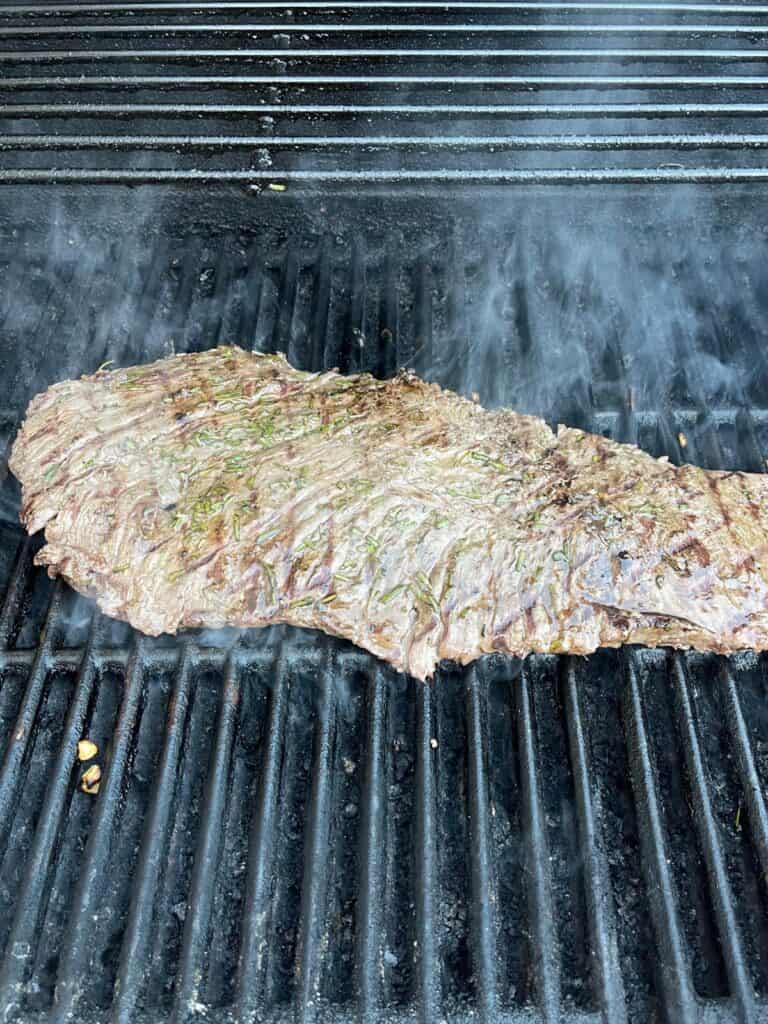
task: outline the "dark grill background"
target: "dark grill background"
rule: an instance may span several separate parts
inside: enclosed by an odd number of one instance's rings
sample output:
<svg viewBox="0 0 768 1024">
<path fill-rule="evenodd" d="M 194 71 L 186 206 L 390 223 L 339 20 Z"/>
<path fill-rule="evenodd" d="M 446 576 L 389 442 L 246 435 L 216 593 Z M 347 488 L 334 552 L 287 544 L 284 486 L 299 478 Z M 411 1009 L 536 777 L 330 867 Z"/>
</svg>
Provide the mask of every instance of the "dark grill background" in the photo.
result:
<svg viewBox="0 0 768 1024">
<path fill-rule="evenodd" d="M 765 1019 L 768 978 L 765 877 L 768 867 L 766 659 L 750 655 L 727 660 L 638 650 L 569 658 L 486 659 L 470 670 L 443 669 L 433 687 L 415 684 L 350 646 L 301 631 L 206 633 L 150 640 L 92 613 L 92 606 L 30 567 L 34 548 L 16 522 L 16 486 L 9 477 L 2 491 L 0 705 L 0 1005 L 8 1021 L 306 1020 L 549 1021 L 747 1021 Z M 331 365 L 389 373 L 409 359 L 447 383 L 462 384 L 478 341 L 477 300 L 521 229 L 522 211 L 494 233 L 471 215 L 391 227 L 369 216 L 322 231 L 305 211 L 259 229 L 183 231 L 165 214 L 140 243 L 117 191 L 102 203 L 124 222 L 124 232 L 87 230 L 87 198 L 70 219 L 52 204 L 37 223 L 3 228 L 0 247 L 4 438 L 9 439 L 28 394 L 63 375 L 95 369 L 107 357 L 123 363 L 227 340 L 284 351 L 303 368 Z M 630 401 L 624 354 L 595 333 L 592 388 L 569 387 L 568 418 L 680 460 L 760 470 L 768 447 L 768 414 L 760 371 L 743 377 L 744 389 L 713 395 L 693 358 L 643 402 Z M 734 213 L 730 228 L 696 217 L 686 226 L 691 251 L 703 253 L 696 273 L 684 260 L 675 270 L 681 295 L 695 305 L 704 286 L 711 319 L 697 346 L 745 368 L 761 366 L 759 342 L 768 307 L 768 272 L 761 229 Z M 556 206 L 541 209 L 539 244 L 519 243 L 532 268 L 522 286 L 514 260 L 503 271 L 521 313 L 498 348 L 496 370 L 482 385 L 484 401 L 506 401 L 523 366 L 547 356 L 550 330 L 567 348 L 585 341 L 568 296 L 587 310 L 601 300 L 594 279 L 560 277 L 550 246 Z M 98 741 L 105 777 L 96 800 L 77 790 L 76 741 L 85 734 Z M 673 269 L 658 261 L 658 230 L 647 221 L 629 232 L 639 265 L 664 278 Z M 628 211 L 620 204 L 592 244 L 615 246 Z M 20 213 L 40 199 L 14 192 L 6 209 Z M 553 308 L 530 281 L 554 288 Z M 741 291 L 717 291 L 716 282 L 739 280 Z"/>
</svg>

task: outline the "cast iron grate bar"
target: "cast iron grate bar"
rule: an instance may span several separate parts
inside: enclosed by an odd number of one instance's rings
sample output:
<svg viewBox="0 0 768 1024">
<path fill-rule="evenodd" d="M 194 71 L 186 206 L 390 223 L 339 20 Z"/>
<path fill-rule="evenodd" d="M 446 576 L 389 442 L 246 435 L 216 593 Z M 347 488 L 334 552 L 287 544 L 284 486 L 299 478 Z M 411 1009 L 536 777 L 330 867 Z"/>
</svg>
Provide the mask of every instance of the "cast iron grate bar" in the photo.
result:
<svg viewBox="0 0 768 1024">
<path fill-rule="evenodd" d="M 56 170 L 50 172 L 38 169 L 0 170 L 0 184 L 75 184 L 80 183 L 126 185 L 153 184 L 241 184 L 269 192 L 286 182 L 309 186 L 356 184 L 386 186 L 408 185 L 431 186 L 462 184 L 469 186 L 515 184 L 721 184 L 762 184 L 768 181 L 768 168 L 731 167 L 696 169 L 667 167 L 634 170 L 620 169 L 551 170 L 546 169 L 491 171 L 296 171 L 267 172 L 186 170 L 182 171 L 130 171 Z"/>
<path fill-rule="evenodd" d="M 237 1011 L 239 1019 L 248 1020 L 264 1010 L 269 995 L 268 974 L 268 938 L 271 921 L 272 882 L 275 847 L 280 775 L 286 723 L 289 684 L 287 663 L 280 661 L 276 666 L 265 752 L 265 766 L 259 799 L 254 812 L 248 859 L 248 878 L 243 915 L 243 932 L 239 969 Z"/>
<path fill-rule="evenodd" d="M 173 1020 L 183 1024 L 198 1006 L 203 1005 L 202 990 L 207 976 L 209 943 L 212 920 L 215 887 L 224 838 L 222 830 L 229 790 L 230 761 L 241 701 L 241 689 L 236 658 L 231 654 L 228 659 L 204 807 L 201 815 L 200 838 L 195 860 L 195 867 L 190 889 L 190 912 L 187 917 L 175 994 Z"/>
<path fill-rule="evenodd" d="M 619 960 L 611 900 L 611 889 L 598 838 L 599 816 L 594 807 L 591 779 L 579 691 L 579 686 L 573 661 L 569 661 L 567 667 L 566 690 L 566 709 L 571 761 L 573 770 L 582 850 L 584 859 L 591 951 L 594 957 L 595 982 L 602 1011 L 607 1022 L 626 1022 L 626 1008 L 621 975 L 612 968 Z"/>
<path fill-rule="evenodd" d="M 175 806 L 177 779 L 183 756 L 183 747 L 187 734 L 189 708 L 194 685 L 189 646 L 184 644 L 180 653 L 164 746 L 151 808 L 148 813 L 144 837 L 122 949 L 117 981 L 114 1015 L 119 1024 L 131 1024 L 142 1002 L 145 969 L 155 931 L 155 912 L 157 896 L 163 881 L 165 862 Z"/>
<path fill-rule="evenodd" d="M 435 737 L 433 721 L 433 696 L 431 687 L 425 685 L 419 692 L 417 698 L 416 766 L 417 780 L 416 848 L 418 852 L 418 885 L 416 899 L 416 909 L 418 926 L 417 949 L 418 982 L 420 1005 L 420 1019 L 426 1024 L 435 1020 L 439 1014 L 440 996 L 439 964 L 435 939 L 436 926 L 434 900 L 437 873 L 436 856 L 436 824 L 433 768 L 434 754 L 432 741 Z"/>
<path fill-rule="evenodd" d="M 586 2 L 518 2 L 511 0 L 500 2 L 487 2 L 471 0 L 419 0 L 411 4 L 403 0 L 349 0 L 309 0 L 296 4 L 289 0 L 280 0 L 274 3 L 255 0 L 248 2 L 204 2 L 196 3 L 174 2 L 80 4 L 1 4 L 0 11 L 10 14 L 115 13 L 148 11 L 199 12 L 209 11 L 286 10 L 290 12 L 309 10 L 340 10 L 344 11 L 388 9 L 445 11 L 450 10 L 475 11 L 479 10 L 582 11 L 644 11 L 713 13 L 768 14 L 768 6 L 759 4 L 719 3 L 673 3 L 633 2 L 620 3 Z"/>
<path fill-rule="evenodd" d="M 705 36 L 709 34 L 757 37 L 768 33 L 768 27 L 759 25 L 661 24 L 614 25 L 610 24 L 566 25 L 541 24 L 529 25 L 422 24 L 418 25 L 406 24 L 324 24 L 250 23 L 230 25 L 220 23 L 196 24 L 177 26 L 178 33 L 211 35 L 216 34 L 269 34 L 279 32 L 287 35 L 312 33 L 354 35 L 370 33 L 435 35 L 446 34 L 472 35 L 480 33 L 514 35 L 623 35 L 659 34 Z M 63 35 L 118 35 L 139 36 L 152 34 L 165 35 L 169 31 L 166 24 L 132 24 L 124 26 L 91 24 L 77 25 L 11 27 L 0 25 L 0 39 L 27 38 L 40 38 Z"/>
<path fill-rule="evenodd" d="M 496 1015 L 498 1003 L 496 973 L 497 902 L 493 874 L 493 859 L 489 845 L 490 828 L 488 798 L 487 741 L 487 706 L 484 692 L 486 681 L 477 667 L 468 672 L 468 752 L 470 772 L 469 787 L 470 830 L 471 834 L 474 923 L 475 934 L 474 943 L 477 957 L 476 970 L 480 1009 L 486 1020 L 493 1021 Z"/>
<path fill-rule="evenodd" d="M 651 75 L 570 76 L 566 75 L 501 75 L 489 73 L 485 75 L 414 75 L 369 74 L 362 73 L 346 75 L 331 74 L 199 75 L 163 75 L 65 76 L 4 77 L 1 90 L 36 89 L 46 91 L 56 88 L 81 88 L 170 87 L 188 87 L 211 86 L 235 88 L 265 85 L 274 86 L 314 85 L 321 89 L 343 86 L 484 86 L 509 86 L 522 89 L 556 87 L 571 90 L 606 88 L 651 89 L 707 88 L 722 89 L 727 87 L 740 89 L 763 88 L 768 84 L 766 76 L 692 75 L 669 76 Z"/>
<path fill-rule="evenodd" d="M 330 795 L 336 715 L 334 685 L 339 669 L 333 658 L 329 657 L 324 664 L 319 693 L 319 711 L 313 756 L 312 789 L 309 806 L 299 930 L 299 940 L 296 958 L 298 973 L 298 993 L 297 1006 L 302 1021 L 322 1020 L 322 1011 L 319 1006 L 322 951 L 322 929 L 326 922 L 325 910 L 327 890 L 328 840 L 330 829 Z"/>
<path fill-rule="evenodd" d="M 633 789 L 640 820 L 640 834 L 643 847 L 643 861 L 654 929 L 661 951 L 662 988 L 667 1017 L 682 1024 L 693 1024 L 698 1016 L 677 910 L 678 901 L 673 888 L 653 768 L 647 739 L 641 693 L 635 659 L 630 654 L 626 659 L 627 679 L 624 702 L 624 717 Z"/>
<path fill-rule="evenodd" d="M 721 666 L 721 679 L 725 692 L 725 698 L 728 723 L 737 755 L 737 760 L 747 806 L 747 814 L 763 876 L 768 879 L 768 812 L 763 794 L 763 789 L 759 779 L 736 684 L 732 673 L 724 661 Z"/>
<path fill-rule="evenodd" d="M 311 365 L 320 368 L 330 368 L 325 355 L 331 292 L 332 254 L 332 244 L 330 236 L 325 233 L 320 244 L 313 276 L 313 288 L 309 320 L 311 341 Z"/>
<path fill-rule="evenodd" d="M 721 117 L 730 115 L 751 116 L 768 116 L 768 104 L 762 103 L 667 103 L 645 104 L 628 103 L 606 104 L 433 104 L 188 104 L 71 104 L 8 104 L 0 107 L 0 116 L 16 117 L 67 116 L 124 116 L 148 114 L 163 116 L 253 115 L 264 116 L 300 114 L 327 115 L 456 114 L 530 117 L 535 116 L 566 117 L 570 118 L 635 116 L 640 117 L 692 116 Z"/>
<path fill-rule="evenodd" d="M 64 827 L 78 742 L 81 738 L 98 677 L 98 672 L 93 654 L 99 639 L 100 617 L 97 613 L 92 620 L 87 644 L 82 655 L 73 697 L 69 707 L 62 740 L 46 791 L 46 795 L 17 903 L 17 909 L 6 948 L 27 954 L 3 958 L 0 974 L 0 1004 L 20 1013 L 17 994 L 27 981 L 40 936 L 40 931 L 50 895 L 53 868 Z"/>
<path fill-rule="evenodd" d="M 108 762 L 103 772 L 95 815 L 83 858 L 83 863 L 74 897 L 70 926 L 57 980 L 54 1020 L 64 1022 L 81 1013 L 92 972 L 93 942 L 93 925 L 112 853 L 112 839 L 122 804 L 121 793 L 129 763 L 133 738 L 142 709 L 146 679 L 142 655 L 145 642 L 143 638 L 136 638 L 126 673 L 126 683 Z"/>
<path fill-rule="evenodd" d="M 117 58 L 146 61 L 181 61 L 277 58 L 283 61 L 299 58 L 349 58 L 362 57 L 366 59 L 465 58 L 474 64 L 480 59 L 500 61 L 509 58 L 522 60 L 545 59 L 567 62 L 601 58 L 617 61 L 670 61 L 681 62 L 693 60 L 710 61 L 765 62 L 766 50 L 745 50 L 716 47 L 702 48 L 640 48 L 636 47 L 614 48 L 497 48 L 491 49 L 469 48 L 356 48 L 352 47 L 310 48 L 303 46 L 289 49 L 261 47 L 204 49 L 200 48 L 146 49 L 0 50 L 0 61 L 6 63 L 71 62 L 113 61 Z"/>
<path fill-rule="evenodd" d="M 57 581 L 32 665 L 23 700 L 14 724 L 11 740 L 6 748 L 0 770 L 0 821 L 8 822 L 13 819 L 20 788 L 29 765 L 29 754 L 36 726 L 36 722 L 46 683 L 49 677 L 49 658 L 54 642 L 63 599 L 63 583 Z M 11 831 L 4 828 L 0 833 L 0 863 L 4 855 Z"/>
<path fill-rule="evenodd" d="M 758 148 L 768 148 L 768 134 L 736 134 L 635 135 L 507 135 L 474 137 L 414 135 L 410 136 L 348 136 L 342 140 L 329 136 L 275 138 L 271 136 L 226 136 L 193 138 L 189 136 L 66 136 L 50 135 L 0 136 L 0 151 L 38 149 L 185 149 L 208 150 L 261 147 L 266 150 L 312 150 L 332 148 L 375 150 L 396 147 L 404 149 L 452 149 L 457 152 L 479 149 L 550 150 L 612 150 L 620 146 L 628 150 L 659 149 Z"/>
<path fill-rule="evenodd" d="M 524 806 L 524 827 L 527 838 L 527 864 L 530 913 L 533 924 L 532 940 L 535 951 L 537 996 L 545 1022 L 558 1021 L 560 1009 L 560 993 L 559 970 L 551 892 L 551 879 L 550 860 L 544 823 L 537 753 L 531 702 L 531 676 L 535 685 L 537 673 L 535 663 L 529 667 L 524 663 L 516 689 L 517 697 L 517 718 Z"/>
<path fill-rule="evenodd" d="M 381 963 L 383 955 L 383 904 L 384 894 L 381 882 L 384 875 L 383 860 L 385 789 L 385 770 L 384 759 L 386 696 L 384 670 L 377 667 L 372 674 L 368 698 L 369 713 L 366 750 L 366 770 L 362 856 L 363 864 L 360 889 L 359 910 L 359 932 L 360 938 L 359 963 L 360 1016 L 364 1024 L 376 1020 L 382 1004 L 381 979 Z"/>
<path fill-rule="evenodd" d="M 710 796 L 683 660 L 676 653 L 672 658 L 672 677 L 687 769 L 693 796 L 694 819 L 699 833 L 699 841 L 704 854 L 728 977 L 732 994 L 737 1004 L 741 1020 L 748 1022 L 755 1021 L 754 993 L 746 966 L 742 942 L 733 907 L 733 894 L 729 883 Z"/>
<path fill-rule="evenodd" d="M 5 653 L 10 645 L 13 632 L 17 625 L 21 612 L 21 607 L 33 568 L 32 563 L 34 552 L 32 539 L 26 536 L 20 545 L 14 570 L 4 598 L 2 612 L 0 616 L 0 651 Z"/>
</svg>

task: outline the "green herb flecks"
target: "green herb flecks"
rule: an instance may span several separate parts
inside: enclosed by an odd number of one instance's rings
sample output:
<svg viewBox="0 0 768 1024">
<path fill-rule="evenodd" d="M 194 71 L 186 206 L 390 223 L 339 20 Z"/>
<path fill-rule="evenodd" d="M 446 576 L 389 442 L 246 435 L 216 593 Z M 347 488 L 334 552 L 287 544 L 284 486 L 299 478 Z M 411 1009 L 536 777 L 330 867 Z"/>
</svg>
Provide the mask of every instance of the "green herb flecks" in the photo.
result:
<svg viewBox="0 0 768 1024">
<path fill-rule="evenodd" d="M 236 475 L 244 473 L 252 464 L 252 459 L 247 453 L 239 453 L 227 457 L 224 461 L 224 468 L 228 473 Z"/>
<path fill-rule="evenodd" d="M 369 534 L 365 536 L 364 540 L 367 552 L 370 557 L 374 557 L 378 554 L 380 547 L 380 543 L 376 538 Z"/>
<path fill-rule="evenodd" d="M 497 459 L 493 458 L 483 451 L 475 450 L 468 451 L 468 457 L 474 461 L 486 467 L 494 469 L 505 474 L 510 472 L 510 467 L 505 463 Z"/>
<path fill-rule="evenodd" d="M 279 530 L 275 528 L 271 528 L 259 533 L 255 539 L 255 545 L 260 545 L 265 544 L 275 538 L 279 535 Z"/>
<path fill-rule="evenodd" d="M 125 377 L 121 380 L 115 382 L 115 386 L 126 390 L 137 390 L 146 386 L 148 382 L 149 376 L 141 369 L 133 369 L 126 371 Z"/>
<path fill-rule="evenodd" d="M 433 510 L 430 514 L 427 520 L 429 526 L 433 529 L 441 529 L 449 524 L 451 520 L 447 516 L 443 515 L 436 510 Z"/>
<path fill-rule="evenodd" d="M 186 528 L 187 532 L 193 535 L 205 534 L 216 519 L 234 497 L 227 487 L 222 483 L 211 486 L 191 501 L 179 506 L 176 510 L 171 521 L 174 527 Z"/>
<path fill-rule="evenodd" d="M 339 431 L 345 427 L 350 423 L 350 417 L 348 416 L 339 416 L 328 422 L 321 425 L 319 429 L 321 433 L 328 435 Z"/>
<path fill-rule="evenodd" d="M 570 557 L 567 539 L 563 544 L 562 548 L 553 552 L 552 557 L 554 561 L 567 565 L 570 561 Z"/>
<path fill-rule="evenodd" d="M 333 576 L 334 581 L 338 580 L 344 583 L 355 584 L 360 583 L 360 574 L 354 575 L 352 573 L 343 571 L 336 571 Z"/>
<path fill-rule="evenodd" d="M 440 606 L 434 594 L 430 581 L 424 572 L 418 572 L 415 577 L 415 583 L 412 587 L 412 591 L 414 598 L 426 605 L 436 614 L 440 615 Z"/>
<path fill-rule="evenodd" d="M 374 485 L 373 481 L 367 478 L 353 478 L 351 479 L 336 481 L 335 488 L 343 494 L 341 501 L 341 507 L 349 503 L 353 500 L 370 495 L 374 489 Z M 335 504 L 339 504 L 338 498 Z"/>
<path fill-rule="evenodd" d="M 289 602 L 288 609 L 293 610 L 312 606 L 319 607 L 326 607 L 335 602 L 337 598 L 337 594 L 333 591 L 324 595 L 312 594 L 307 594 L 296 598 Z"/>
<path fill-rule="evenodd" d="M 461 487 L 447 487 L 446 492 L 453 497 L 474 501 L 482 501 L 485 496 L 479 489 L 469 486 L 463 486 Z"/>
<path fill-rule="evenodd" d="M 401 584 L 392 588 L 381 595 L 380 603 L 385 605 L 390 603 L 397 596 L 407 590 L 406 585 Z"/>
</svg>

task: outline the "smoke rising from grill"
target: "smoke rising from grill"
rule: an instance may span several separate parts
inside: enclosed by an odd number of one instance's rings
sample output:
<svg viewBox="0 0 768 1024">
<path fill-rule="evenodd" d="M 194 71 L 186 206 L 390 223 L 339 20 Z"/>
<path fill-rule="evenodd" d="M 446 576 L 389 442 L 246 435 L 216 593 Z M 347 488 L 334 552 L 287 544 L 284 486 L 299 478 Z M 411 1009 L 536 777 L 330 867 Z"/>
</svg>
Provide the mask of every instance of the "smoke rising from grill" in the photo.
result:
<svg viewBox="0 0 768 1024">
<path fill-rule="evenodd" d="M 568 199 L 536 205 L 520 203 L 507 224 L 487 223 L 488 246 L 469 285 L 469 357 L 457 386 L 466 393 L 478 393 L 487 405 L 505 405 L 565 422 L 588 423 L 591 407 L 655 409 L 678 405 L 702 409 L 743 402 L 748 393 L 762 390 L 761 367 L 747 360 L 746 352 L 755 348 L 739 332 L 754 331 L 764 318 L 760 309 L 767 280 L 763 253 L 764 235 L 720 237 L 718 210 L 703 194 L 677 193 L 670 199 L 659 196 L 630 206 L 611 198 L 594 201 L 588 220 L 575 224 Z M 594 394 L 594 381 L 600 381 L 601 394 Z"/>
</svg>

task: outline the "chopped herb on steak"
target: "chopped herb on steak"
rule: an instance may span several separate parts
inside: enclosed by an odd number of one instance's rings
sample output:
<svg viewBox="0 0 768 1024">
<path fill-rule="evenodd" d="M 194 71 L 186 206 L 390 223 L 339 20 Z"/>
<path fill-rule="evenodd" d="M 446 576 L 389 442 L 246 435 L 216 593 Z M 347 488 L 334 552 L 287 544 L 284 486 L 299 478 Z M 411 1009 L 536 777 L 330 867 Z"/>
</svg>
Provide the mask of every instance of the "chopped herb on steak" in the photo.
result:
<svg viewBox="0 0 768 1024">
<path fill-rule="evenodd" d="M 491 412 L 405 372 L 393 380 L 296 372 L 284 358 L 222 348 L 60 383 L 34 399 L 14 447 L 10 466 L 23 485 L 22 519 L 31 533 L 44 528 L 47 542 L 36 559 L 98 601 L 103 610 L 153 635 L 187 626 L 257 626 L 285 622 L 343 636 L 423 680 L 443 657 L 466 663 L 488 651 L 589 653 L 600 646 L 640 643 L 723 651 L 768 647 L 768 489 L 765 476 L 678 468 L 629 446 L 561 426 L 555 435 L 542 420 L 505 410 Z"/>
</svg>

